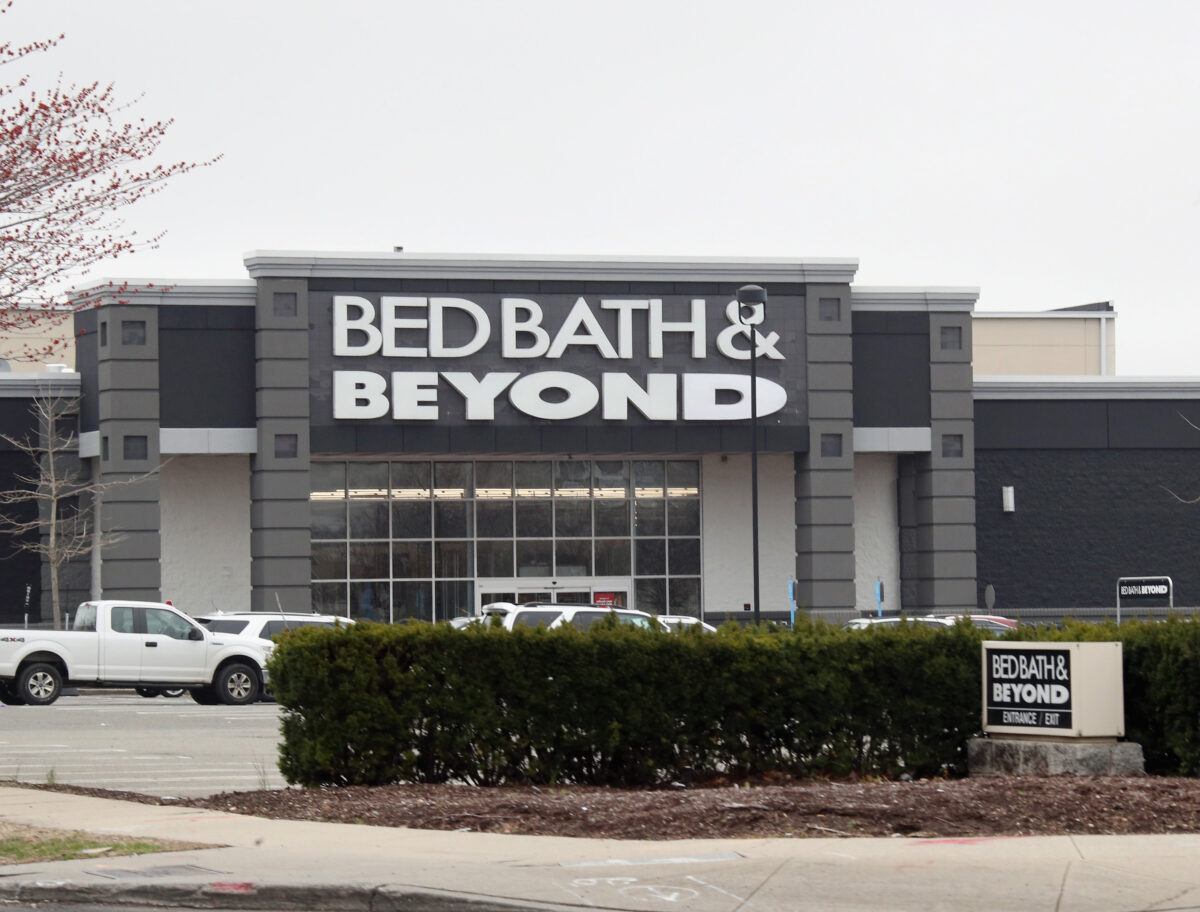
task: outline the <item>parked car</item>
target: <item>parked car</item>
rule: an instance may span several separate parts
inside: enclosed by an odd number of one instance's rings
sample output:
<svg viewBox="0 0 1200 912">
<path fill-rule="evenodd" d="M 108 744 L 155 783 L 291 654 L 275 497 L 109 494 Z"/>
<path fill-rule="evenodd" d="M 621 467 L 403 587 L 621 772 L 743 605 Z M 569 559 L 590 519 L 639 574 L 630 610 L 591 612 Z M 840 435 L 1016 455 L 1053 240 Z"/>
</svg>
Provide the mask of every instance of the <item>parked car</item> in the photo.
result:
<svg viewBox="0 0 1200 912">
<path fill-rule="evenodd" d="M 482 606 L 480 615 L 464 619 L 455 619 L 450 622 L 459 627 L 478 621 L 485 621 L 489 618 L 498 617 L 505 628 L 510 630 L 521 626 L 554 628 L 569 625 L 585 630 L 604 618 L 615 616 L 619 623 L 651 629 L 655 627 L 654 617 L 644 611 L 593 604 L 529 603 L 518 605 L 511 603 L 492 603 Z"/>
<path fill-rule="evenodd" d="M 196 621 L 212 631 L 256 638 L 273 644 L 273 638 L 287 630 L 312 626 L 331 627 L 354 624 L 354 620 L 343 616 L 308 613 L 280 613 L 265 611 L 252 612 L 220 612 L 194 617 Z"/>
<path fill-rule="evenodd" d="M 955 615 L 947 616 L 943 619 L 955 624 L 959 619 L 965 619 L 971 622 L 975 626 L 990 632 L 1002 634 L 1017 629 L 1018 623 L 1012 619 L 995 615 Z"/>
<path fill-rule="evenodd" d="M 890 616 L 880 617 L 876 616 L 855 618 L 843 625 L 848 629 L 863 629 L 880 626 L 895 626 L 903 622 L 933 626 L 953 626 L 960 620 L 964 619 L 978 627 L 992 633 L 1007 633 L 1017 628 L 1017 621 L 1008 618 L 992 615 L 958 615 L 930 616 Z"/>
<path fill-rule="evenodd" d="M 705 632 L 716 632 L 717 628 L 693 616 L 685 615 L 662 614 L 655 617 L 661 628 L 666 631 L 673 631 L 697 627 Z"/>
<path fill-rule="evenodd" d="M 881 627 L 896 627 L 903 623 L 918 624 L 926 626 L 943 627 L 953 625 L 947 619 L 930 616 L 907 616 L 894 615 L 890 616 L 874 616 L 853 618 L 843 626 L 847 629 L 858 630 Z"/>
</svg>

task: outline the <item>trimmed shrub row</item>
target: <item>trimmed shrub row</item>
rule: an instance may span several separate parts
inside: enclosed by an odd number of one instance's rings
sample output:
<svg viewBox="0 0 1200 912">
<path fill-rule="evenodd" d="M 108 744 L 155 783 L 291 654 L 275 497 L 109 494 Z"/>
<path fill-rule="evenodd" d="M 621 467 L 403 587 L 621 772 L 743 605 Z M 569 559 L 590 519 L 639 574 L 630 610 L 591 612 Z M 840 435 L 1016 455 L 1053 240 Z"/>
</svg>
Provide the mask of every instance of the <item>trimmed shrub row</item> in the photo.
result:
<svg viewBox="0 0 1200 912">
<path fill-rule="evenodd" d="M 670 634 L 608 624 L 589 631 L 479 627 L 457 631 L 446 625 L 362 625 L 335 630 L 306 627 L 283 636 L 269 667 L 273 691 L 284 710 L 280 769 L 289 782 L 305 785 L 459 781 L 485 785 L 520 782 L 641 786 L 716 774 L 732 780 L 766 774 L 891 776 L 965 772 L 965 745 L 980 729 L 980 631 L 963 623 L 950 629 L 912 625 L 859 631 L 805 624 L 796 629 L 724 627 L 715 635 L 692 631 Z M 1200 624 L 1176 620 L 1163 624 L 1069 625 L 1063 630 L 1024 630 L 1022 638 L 1124 641 L 1127 737 L 1142 744 L 1152 771 L 1193 774 L 1200 771 Z"/>
</svg>

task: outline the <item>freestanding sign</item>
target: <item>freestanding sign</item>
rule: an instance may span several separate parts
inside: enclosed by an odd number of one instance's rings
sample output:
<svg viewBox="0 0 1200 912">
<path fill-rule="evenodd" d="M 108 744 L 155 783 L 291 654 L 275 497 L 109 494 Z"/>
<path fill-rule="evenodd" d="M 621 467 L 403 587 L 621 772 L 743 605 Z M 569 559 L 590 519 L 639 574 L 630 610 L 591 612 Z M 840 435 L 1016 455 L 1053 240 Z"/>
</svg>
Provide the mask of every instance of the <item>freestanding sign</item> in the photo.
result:
<svg viewBox="0 0 1200 912">
<path fill-rule="evenodd" d="M 1011 736 L 1086 739 L 1115 739 L 1124 735 L 1122 644 L 1118 642 L 1080 643 L 985 641 L 983 645 L 983 731 Z"/>
</svg>

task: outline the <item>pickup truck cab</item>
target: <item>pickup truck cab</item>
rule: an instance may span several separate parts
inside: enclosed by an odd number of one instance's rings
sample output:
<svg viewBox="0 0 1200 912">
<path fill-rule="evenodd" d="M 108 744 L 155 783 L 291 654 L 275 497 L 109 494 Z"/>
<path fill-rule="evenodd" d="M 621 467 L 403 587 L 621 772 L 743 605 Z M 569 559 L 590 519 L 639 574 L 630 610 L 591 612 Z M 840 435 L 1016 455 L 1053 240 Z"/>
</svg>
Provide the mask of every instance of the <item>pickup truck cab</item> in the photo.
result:
<svg viewBox="0 0 1200 912">
<path fill-rule="evenodd" d="M 82 603 L 74 613 L 70 630 L 0 629 L 0 701 L 18 704 L 47 705 L 55 701 L 66 684 L 145 688 L 186 687 L 198 703 L 249 704 L 260 698 L 265 682 L 265 650 L 253 639 L 210 631 L 170 604 L 122 600 L 102 600 Z"/>
</svg>

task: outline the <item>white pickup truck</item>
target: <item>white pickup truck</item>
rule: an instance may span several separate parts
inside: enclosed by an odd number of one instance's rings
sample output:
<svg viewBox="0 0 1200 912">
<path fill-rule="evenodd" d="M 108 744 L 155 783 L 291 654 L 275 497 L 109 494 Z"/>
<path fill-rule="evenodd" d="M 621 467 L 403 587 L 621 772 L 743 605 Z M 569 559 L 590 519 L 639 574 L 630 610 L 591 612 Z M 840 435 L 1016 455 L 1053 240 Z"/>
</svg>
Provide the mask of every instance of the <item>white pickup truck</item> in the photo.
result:
<svg viewBox="0 0 1200 912">
<path fill-rule="evenodd" d="M 252 639 L 210 631 L 171 605 L 154 602 L 104 600 L 83 602 L 75 612 L 70 630 L 0 629 L 0 703 L 46 705 L 56 701 L 66 684 L 147 688 L 187 688 L 198 703 L 239 705 L 256 702 L 265 686 L 266 645 Z"/>
</svg>

